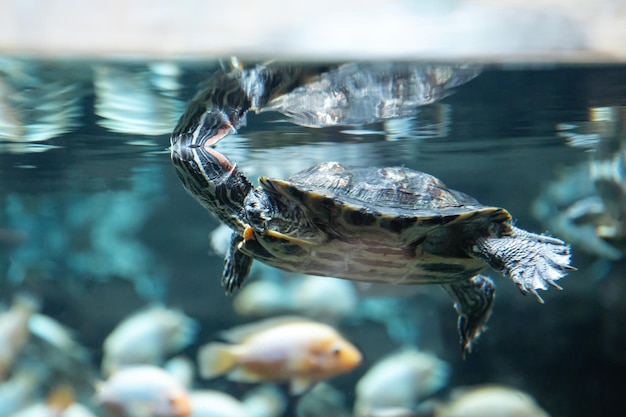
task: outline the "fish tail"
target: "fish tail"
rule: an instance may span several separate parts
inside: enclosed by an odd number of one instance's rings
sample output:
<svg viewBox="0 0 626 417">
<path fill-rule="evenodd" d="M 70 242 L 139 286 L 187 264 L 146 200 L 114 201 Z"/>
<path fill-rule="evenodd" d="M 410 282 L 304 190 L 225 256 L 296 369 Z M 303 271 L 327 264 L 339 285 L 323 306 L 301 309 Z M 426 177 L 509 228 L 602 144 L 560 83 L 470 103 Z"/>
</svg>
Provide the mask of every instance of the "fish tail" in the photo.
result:
<svg viewBox="0 0 626 417">
<path fill-rule="evenodd" d="M 216 377 L 228 372 L 236 365 L 236 358 L 231 345 L 216 342 L 204 345 L 199 351 L 198 356 L 198 363 L 200 376 L 207 379 Z"/>
</svg>

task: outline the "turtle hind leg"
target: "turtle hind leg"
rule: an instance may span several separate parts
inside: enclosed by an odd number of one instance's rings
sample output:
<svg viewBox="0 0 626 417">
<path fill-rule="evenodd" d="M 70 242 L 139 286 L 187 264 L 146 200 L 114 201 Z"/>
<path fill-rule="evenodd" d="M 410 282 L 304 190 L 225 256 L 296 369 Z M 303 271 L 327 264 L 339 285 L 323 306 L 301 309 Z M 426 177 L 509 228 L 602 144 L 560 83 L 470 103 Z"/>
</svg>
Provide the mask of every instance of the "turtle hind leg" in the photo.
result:
<svg viewBox="0 0 626 417">
<path fill-rule="evenodd" d="M 493 304 L 495 296 L 495 285 L 491 279 L 482 275 L 475 275 L 471 279 L 449 284 L 442 284 L 443 288 L 448 292 L 454 302 L 454 306 L 459 316 L 458 325 L 463 359 L 471 351 L 473 343 L 485 329 L 485 325 L 491 314 Z"/>
<path fill-rule="evenodd" d="M 513 227 L 511 234 L 495 237 L 478 238 L 470 247 L 469 254 L 474 257 L 485 261 L 494 269 L 513 280 L 524 294 L 529 292 L 533 293 L 539 302 L 543 303 L 543 299 L 538 294 L 537 289 L 547 290 L 549 286 L 562 289 L 556 282 L 571 270 L 576 270 L 570 264 L 570 248 L 562 241 L 553 237 L 535 234 Z"/>
<path fill-rule="evenodd" d="M 225 289 L 227 294 L 231 294 L 235 289 L 239 289 L 249 274 L 253 259 L 239 250 L 239 246 L 244 237 L 234 232 L 231 237 L 231 241 L 225 258 L 222 278 L 221 283 Z"/>
</svg>

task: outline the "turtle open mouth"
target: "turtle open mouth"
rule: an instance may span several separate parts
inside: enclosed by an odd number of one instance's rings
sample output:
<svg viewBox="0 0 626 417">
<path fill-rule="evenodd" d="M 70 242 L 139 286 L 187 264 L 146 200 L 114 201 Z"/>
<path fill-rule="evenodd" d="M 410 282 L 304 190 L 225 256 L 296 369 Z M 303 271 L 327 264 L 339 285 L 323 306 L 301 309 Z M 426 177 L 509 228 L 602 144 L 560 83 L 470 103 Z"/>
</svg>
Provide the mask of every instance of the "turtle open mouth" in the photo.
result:
<svg viewBox="0 0 626 417">
<path fill-rule="evenodd" d="M 213 147 L 221 140 L 225 137 L 232 133 L 235 133 L 236 131 L 232 124 L 226 120 L 222 126 L 218 127 L 215 131 L 214 135 L 206 138 L 202 144 L 194 145 L 199 147 L 201 146 L 205 148 Z"/>
<path fill-rule="evenodd" d="M 199 122 L 194 129 L 173 134 L 170 140 L 172 148 L 178 147 L 197 148 L 203 147 L 207 148 L 215 146 L 221 140 L 230 134 L 237 132 L 228 116 L 221 110 L 214 109 L 205 112 L 202 116 Z"/>
</svg>

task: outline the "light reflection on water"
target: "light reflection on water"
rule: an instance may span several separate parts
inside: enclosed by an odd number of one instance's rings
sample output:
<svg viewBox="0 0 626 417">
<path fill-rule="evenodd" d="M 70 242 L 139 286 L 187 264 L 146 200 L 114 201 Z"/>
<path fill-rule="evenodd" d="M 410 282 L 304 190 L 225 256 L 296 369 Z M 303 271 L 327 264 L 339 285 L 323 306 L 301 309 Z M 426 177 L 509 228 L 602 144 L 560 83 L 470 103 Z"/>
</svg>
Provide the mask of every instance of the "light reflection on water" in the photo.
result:
<svg viewBox="0 0 626 417">
<path fill-rule="evenodd" d="M 608 252 L 576 244 L 577 237 L 587 244 L 600 220 L 606 230 L 606 219 L 587 213 L 577 218 L 567 217 L 568 206 L 588 197 L 608 198 L 590 185 L 578 196 L 582 186 L 565 181 L 571 171 L 584 176 L 595 159 L 589 138 L 605 137 L 615 156 L 624 150 L 624 107 L 626 103 L 626 67 L 563 68 L 504 71 L 492 67 L 441 101 L 419 109 L 412 117 L 354 127 L 308 128 L 294 125 L 275 112 L 248 116 L 248 124 L 217 147 L 253 179 L 261 175 L 282 178 L 318 162 L 333 160 L 349 165 L 376 166 L 402 165 L 436 175 L 452 188 L 464 191 L 483 203 L 507 207 L 519 227 L 539 232 L 547 230 L 573 243 L 574 263 L 579 270 L 562 281 L 565 292 L 547 291 L 545 307 L 519 296 L 513 286 L 499 278 L 496 311 L 476 351 L 464 363 L 459 360 L 453 313 L 447 299 L 431 288 L 419 288 L 413 298 L 422 308 L 398 300 L 394 318 L 386 309 L 386 324 L 349 321 L 345 328 L 374 359 L 402 342 L 402 332 L 390 336 L 387 330 L 416 325 L 405 337 L 420 347 L 433 349 L 452 366 L 450 386 L 496 382 L 509 384 L 530 392 L 554 416 L 610 415 L 620 396 L 612 391 L 607 367 L 625 367 L 618 346 L 625 347 L 618 314 L 624 311 L 623 299 L 606 301 L 607 288 L 624 289 L 620 242 L 610 241 L 618 249 Z M 2 90 L 2 140 L 0 144 L 0 258 L 2 301 L 8 303 L 13 293 L 28 289 L 43 299 L 43 309 L 71 327 L 97 360 L 101 342 L 113 325 L 132 310 L 152 299 L 168 303 L 201 320 L 203 337 L 240 321 L 219 285 L 223 258 L 210 248 L 208 235 L 218 224 L 184 192 L 172 169 L 168 151 L 169 135 L 184 105 L 204 77 L 216 68 L 215 62 L 201 68 L 113 64 L 80 65 L 62 76 L 58 84 L 37 78 L 43 70 L 21 64 L 30 78 L 15 80 L 20 71 L 13 67 L 0 68 L 4 87 L 13 85 L 15 91 Z M 613 131 L 594 123 L 589 112 L 594 107 L 614 107 Z M 338 386 L 349 396 L 359 372 L 339 379 Z M 622 197 L 605 203 L 618 218 L 624 211 Z M 563 383 L 549 384 L 544 366 L 549 366 L 551 377 L 559 375 Z M 558 192 L 576 196 L 575 201 L 553 201 Z M 438 319 L 411 321 L 411 314 L 431 314 Z M 600 394 L 589 388 L 601 380 L 606 388 Z M 31 93 L 40 88 L 46 89 L 43 95 Z M 616 190 L 623 177 L 614 179 Z M 607 404 L 601 413 L 598 403 Z"/>
</svg>

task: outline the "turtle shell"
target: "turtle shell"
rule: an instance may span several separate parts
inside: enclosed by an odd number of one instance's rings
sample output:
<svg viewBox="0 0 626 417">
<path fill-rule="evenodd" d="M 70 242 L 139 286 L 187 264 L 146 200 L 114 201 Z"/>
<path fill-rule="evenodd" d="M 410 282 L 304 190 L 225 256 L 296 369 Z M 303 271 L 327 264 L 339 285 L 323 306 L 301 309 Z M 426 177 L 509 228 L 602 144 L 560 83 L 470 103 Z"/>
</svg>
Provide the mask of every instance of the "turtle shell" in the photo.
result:
<svg viewBox="0 0 626 417">
<path fill-rule="evenodd" d="M 347 236 L 366 233 L 368 229 L 377 233 L 382 231 L 399 236 L 399 244 L 407 246 L 422 240 L 426 234 L 434 229 L 455 224 L 464 223 L 469 226 L 458 232 L 474 234 L 495 224 L 508 224 L 512 218 L 504 208 L 485 206 L 469 195 L 447 188 L 443 182 L 428 174 L 403 167 L 379 168 L 348 168 L 340 164 L 332 162 L 317 165 L 293 175 L 286 180 L 261 178 L 260 182 L 263 189 L 271 193 L 278 193 L 284 198 L 292 201 L 304 211 L 309 219 L 331 236 Z"/>
</svg>

